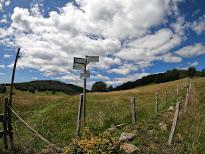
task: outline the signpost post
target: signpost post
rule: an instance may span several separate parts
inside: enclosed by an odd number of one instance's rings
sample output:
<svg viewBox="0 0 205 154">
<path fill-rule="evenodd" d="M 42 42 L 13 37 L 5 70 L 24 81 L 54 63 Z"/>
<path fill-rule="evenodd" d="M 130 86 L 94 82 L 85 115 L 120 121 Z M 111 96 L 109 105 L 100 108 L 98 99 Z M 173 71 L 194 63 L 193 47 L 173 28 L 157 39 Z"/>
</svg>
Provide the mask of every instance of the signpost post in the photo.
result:
<svg viewBox="0 0 205 154">
<path fill-rule="evenodd" d="M 90 62 L 99 62 L 99 56 L 85 56 L 85 58 L 82 58 L 74 57 L 73 69 L 80 70 L 84 71 L 80 73 L 80 77 L 84 79 L 83 95 L 83 102 L 82 107 L 83 105 L 82 109 L 83 113 L 82 112 L 83 119 L 83 123 L 85 127 L 86 125 L 86 119 L 85 121 L 86 115 L 86 79 L 89 78 L 90 78 L 90 73 L 88 69 L 87 71 L 87 66 L 89 63 Z"/>
</svg>

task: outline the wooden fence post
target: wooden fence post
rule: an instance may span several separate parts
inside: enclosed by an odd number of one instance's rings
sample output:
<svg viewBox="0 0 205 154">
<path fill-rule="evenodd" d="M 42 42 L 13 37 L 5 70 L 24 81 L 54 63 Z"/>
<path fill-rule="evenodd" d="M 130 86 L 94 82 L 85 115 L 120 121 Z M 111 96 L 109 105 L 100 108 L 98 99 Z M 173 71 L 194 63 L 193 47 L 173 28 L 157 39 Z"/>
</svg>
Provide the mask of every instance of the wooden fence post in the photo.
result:
<svg viewBox="0 0 205 154">
<path fill-rule="evenodd" d="M 172 141 L 175 131 L 178 119 L 179 112 L 180 106 L 180 102 L 177 102 L 176 107 L 176 108 L 173 121 L 170 133 L 168 141 L 168 145 L 171 145 L 172 143 Z"/>
<path fill-rule="evenodd" d="M 4 141 L 5 149 L 9 150 L 8 149 L 7 134 L 8 132 L 8 99 L 6 96 L 4 104 L 4 109 L 3 124 L 4 129 L 3 134 Z"/>
<path fill-rule="evenodd" d="M 13 132 L 12 119 L 11 104 L 12 103 L 10 98 L 9 100 L 8 98 L 8 132 L 10 140 L 11 149 L 13 149 Z"/>
<path fill-rule="evenodd" d="M 167 104 L 167 89 L 165 92 L 165 104 Z"/>
<path fill-rule="evenodd" d="M 135 124 L 136 122 L 136 116 L 135 105 L 136 101 L 135 103 L 135 97 L 131 98 L 131 110 L 132 120 L 132 124 Z"/>
<path fill-rule="evenodd" d="M 177 83 L 177 98 L 179 95 L 179 85 Z"/>
<path fill-rule="evenodd" d="M 79 136 L 80 129 L 81 123 L 81 117 L 82 109 L 83 101 L 84 97 L 83 99 L 83 94 L 80 94 L 80 98 L 78 110 L 77 124 L 76 132 L 76 136 Z"/>
<path fill-rule="evenodd" d="M 155 112 L 158 113 L 158 92 L 156 92 L 155 97 Z"/>
<path fill-rule="evenodd" d="M 189 88 L 188 86 L 189 90 L 189 95 L 191 93 L 192 85 L 191 80 L 189 83 Z"/>
<path fill-rule="evenodd" d="M 187 86 L 187 90 L 185 102 L 185 107 L 184 110 L 186 114 L 187 111 L 187 106 L 189 99 L 189 88 Z"/>
</svg>

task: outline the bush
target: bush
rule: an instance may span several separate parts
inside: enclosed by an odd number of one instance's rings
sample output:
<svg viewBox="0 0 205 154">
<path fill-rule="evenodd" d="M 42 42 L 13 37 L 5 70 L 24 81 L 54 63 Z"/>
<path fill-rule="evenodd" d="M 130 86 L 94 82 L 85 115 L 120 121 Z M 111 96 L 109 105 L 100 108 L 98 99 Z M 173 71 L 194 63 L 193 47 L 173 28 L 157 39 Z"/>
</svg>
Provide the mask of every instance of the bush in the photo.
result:
<svg viewBox="0 0 205 154">
<path fill-rule="evenodd" d="M 35 93 L 35 89 L 31 87 L 30 89 L 29 87 L 29 92 L 34 93 Z"/>
<path fill-rule="evenodd" d="M 0 85 L 0 93 L 6 93 L 7 89 L 6 86 Z"/>
<path fill-rule="evenodd" d="M 100 82 L 95 82 L 92 87 L 92 91 L 95 92 L 103 92 L 107 91 L 107 84 L 102 81 L 98 81 Z"/>
<path fill-rule="evenodd" d="M 73 154 L 86 153 L 90 153 L 90 154 L 94 153 L 98 154 L 99 153 L 120 153 L 120 143 L 118 139 L 111 136 L 112 135 L 108 132 L 104 132 L 104 133 L 97 136 L 93 135 L 90 130 L 89 128 L 85 128 L 84 132 L 81 138 L 77 138 L 72 140 L 69 146 L 65 147 L 63 152 L 64 154 L 68 154 L 72 153 Z"/>
</svg>

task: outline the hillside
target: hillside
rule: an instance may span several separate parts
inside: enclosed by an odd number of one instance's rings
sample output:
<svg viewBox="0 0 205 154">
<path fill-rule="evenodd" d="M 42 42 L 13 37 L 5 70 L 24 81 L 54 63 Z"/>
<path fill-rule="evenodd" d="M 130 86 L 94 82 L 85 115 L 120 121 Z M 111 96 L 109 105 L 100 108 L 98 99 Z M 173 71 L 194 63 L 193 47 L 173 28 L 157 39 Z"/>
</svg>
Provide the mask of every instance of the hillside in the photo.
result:
<svg viewBox="0 0 205 154">
<path fill-rule="evenodd" d="M 167 82 L 181 79 L 187 77 L 205 77 L 205 69 L 199 71 L 195 69 L 197 68 L 191 67 L 186 70 L 181 70 L 177 69 L 167 70 L 166 72 L 162 73 L 152 74 L 141 78 L 134 81 L 130 81 L 118 86 L 113 89 L 113 91 L 123 90 L 130 89 L 137 87 L 146 85 L 150 84 L 154 84 Z"/>
<path fill-rule="evenodd" d="M 83 90 L 84 89 L 80 87 L 72 84 L 67 84 L 59 81 L 51 80 L 38 80 L 34 81 L 21 83 L 15 83 L 15 87 L 17 90 L 26 91 L 32 90 L 43 91 L 52 91 L 65 92 L 67 94 L 77 94 L 82 92 Z"/>
<path fill-rule="evenodd" d="M 119 137 L 121 132 L 128 132 L 136 134 L 136 138 L 130 142 L 139 148 L 139 153 L 203 153 L 205 150 L 205 135 L 204 128 L 205 120 L 204 115 L 205 108 L 204 104 L 205 78 L 196 78 L 192 80 L 192 89 L 187 114 L 184 114 L 184 101 L 186 90 L 184 83 L 188 80 L 184 79 L 160 84 L 156 84 L 135 88 L 135 89 L 102 93 L 88 93 L 87 98 L 87 124 L 95 134 L 103 132 L 113 125 L 125 123 L 127 125 L 117 130 L 112 135 Z M 42 93 L 37 93 L 33 95 L 27 92 L 17 91 L 14 97 L 14 110 L 27 122 L 51 142 L 56 144 L 61 147 L 64 147 L 69 144 L 71 140 L 75 135 L 76 123 L 79 99 L 79 95 L 71 96 L 62 94 L 54 95 L 49 95 Z M 19 152 L 15 153 L 37 153 L 47 146 L 25 127 L 21 122 L 14 118 L 15 143 L 17 144 Z M 179 98 L 181 101 L 181 108 L 179 121 L 173 143 L 171 146 L 166 145 L 171 127 L 174 111 L 168 111 L 171 105 L 174 108 Z M 131 126 L 130 105 L 130 99 L 133 97 L 136 98 L 137 124 Z M 159 112 L 155 114 L 155 93 L 157 89 L 159 92 Z M 0 140 L 0 153 L 4 153 L 2 140 Z M 179 97 L 176 96 L 176 91 L 177 83 L 179 86 Z M 165 129 L 161 129 L 159 125 L 161 123 L 167 124 L 166 125 Z M 5 94 L 0 94 L 0 99 L 2 103 Z M 165 93 L 166 89 L 168 98 L 165 104 Z M 0 108 L 0 112 L 2 112 L 2 105 Z"/>
</svg>

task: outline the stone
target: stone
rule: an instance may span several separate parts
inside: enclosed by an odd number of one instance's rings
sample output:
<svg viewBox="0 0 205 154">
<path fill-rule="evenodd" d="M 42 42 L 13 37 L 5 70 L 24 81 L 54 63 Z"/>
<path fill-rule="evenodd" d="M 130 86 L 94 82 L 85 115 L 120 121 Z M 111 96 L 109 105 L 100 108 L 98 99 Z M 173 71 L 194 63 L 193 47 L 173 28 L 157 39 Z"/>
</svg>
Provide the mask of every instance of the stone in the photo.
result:
<svg viewBox="0 0 205 154">
<path fill-rule="evenodd" d="M 123 133 L 125 132 L 121 133 L 121 135 L 119 139 L 119 141 L 122 141 L 120 142 L 125 141 L 129 141 L 133 139 L 134 139 L 135 135 L 136 134 L 128 133 Z"/>
<path fill-rule="evenodd" d="M 161 122 L 159 124 L 160 129 L 164 130 L 165 132 L 167 129 L 167 125 L 165 123 Z"/>
<path fill-rule="evenodd" d="M 184 139 L 182 135 L 183 134 L 177 133 L 176 136 L 176 142 L 177 142 L 181 143 Z"/>
<path fill-rule="evenodd" d="M 174 107 L 172 106 L 171 105 L 168 109 L 169 112 L 173 112 L 174 111 Z"/>
<path fill-rule="evenodd" d="M 120 146 L 120 149 L 127 153 L 127 154 L 131 154 L 139 152 L 139 148 L 132 144 L 124 143 Z"/>
<path fill-rule="evenodd" d="M 151 135 L 149 136 L 153 135 L 154 131 L 155 130 L 148 130 L 148 135 Z"/>
</svg>

